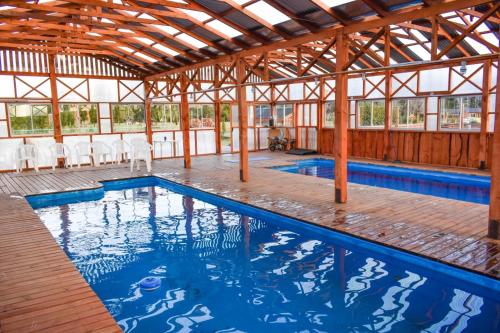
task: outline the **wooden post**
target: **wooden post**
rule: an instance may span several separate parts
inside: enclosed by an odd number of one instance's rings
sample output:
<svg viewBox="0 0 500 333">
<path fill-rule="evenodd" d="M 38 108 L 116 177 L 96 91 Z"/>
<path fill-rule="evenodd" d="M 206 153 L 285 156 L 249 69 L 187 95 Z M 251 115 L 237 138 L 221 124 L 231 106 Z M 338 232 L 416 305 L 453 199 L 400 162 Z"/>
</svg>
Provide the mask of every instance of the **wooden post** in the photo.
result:
<svg viewBox="0 0 500 333">
<path fill-rule="evenodd" d="M 384 131 L 384 141 L 383 160 L 387 160 L 390 153 L 391 148 L 390 141 L 390 132 L 391 110 L 392 80 L 392 71 L 388 70 L 385 73 L 385 108 Z M 390 66 L 390 27 L 386 25 L 385 29 L 384 40 L 384 66 Z"/>
<path fill-rule="evenodd" d="M 184 167 L 188 169 L 191 168 L 190 143 L 190 135 L 189 130 L 190 126 L 189 121 L 189 111 L 188 94 L 187 96 L 189 86 L 186 74 L 182 73 L 180 81 L 181 83 L 181 103 L 180 107 L 181 115 L 181 126 L 183 137 L 184 164 Z"/>
<path fill-rule="evenodd" d="M 480 135 L 479 150 L 479 169 L 485 169 L 486 165 L 487 147 L 487 133 L 489 125 L 488 123 L 489 121 L 490 91 L 491 71 L 492 61 L 490 60 L 486 60 L 483 66 L 482 98 L 481 121 Z"/>
<path fill-rule="evenodd" d="M 149 97 L 149 94 L 151 89 L 151 85 L 148 80 L 144 80 L 144 84 L 145 98 L 144 102 L 145 110 L 145 115 L 146 135 L 148 143 L 152 145 L 153 143 L 152 117 L 151 106 L 152 101 Z M 155 152 L 151 151 L 151 158 L 154 159 L 154 153 Z"/>
<path fill-rule="evenodd" d="M 220 93 L 217 89 L 214 93 L 214 97 L 215 125 L 216 147 L 216 154 L 220 154 L 222 150 L 221 143 L 221 112 Z M 214 87 L 219 89 L 220 85 L 219 80 L 220 80 L 219 75 L 219 70 L 217 65 L 214 65 Z"/>
<path fill-rule="evenodd" d="M 335 109 L 334 149 L 335 163 L 335 201 L 338 203 L 345 203 L 347 200 L 347 124 L 348 108 L 347 91 L 348 79 L 347 74 L 336 74 Z M 343 30 L 338 30 L 336 37 L 336 72 L 340 72 L 344 70 L 348 60 L 349 49 L 348 42 L 343 33 Z"/>
<path fill-rule="evenodd" d="M 48 54 L 49 70 L 49 75 L 51 94 L 51 104 L 53 116 L 54 132 L 54 138 L 56 143 L 62 143 L 63 141 L 61 124 L 60 117 L 60 113 L 58 100 L 57 83 L 55 64 L 56 58 L 54 54 Z M 64 159 L 59 158 L 57 162 L 58 167 L 64 167 Z"/>
<path fill-rule="evenodd" d="M 56 142 L 62 143 L 62 134 L 60 118 L 60 113 L 58 100 L 57 83 L 55 65 L 55 54 L 48 54 L 49 70 L 49 74 L 51 93 L 51 102 L 53 115 L 54 129 L 54 137 Z"/>
<path fill-rule="evenodd" d="M 248 181 L 249 176 L 248 165 L 248 139 L 247 135 L 248 121 L 248 115 L 246 95 L 246 87 L 242 85 L 245 78 L 245 66 L 242 59 L 237 59 L 237 80 L 238 84 L 237 91 L 238 111 L 239 132 L 240 176 L 240 180 L 244 182 Z"/>
<path fill-rule="evenodd" d="M 317 135 L 317 149 L 318 153 L 322 153 L 322 145 L 323 123 L 324 109 L 325 97 L 324 99 L 325 93 L 325 81 L 322 77 L 319 81 L 319 99 L 317 107 L 317 113 L 318 111 L 317 117 L 318 127 L 317 125 L 318 130 Z"/>
<path fill-rule="evenodd" d="M 495 122 L 493 138 L 491 177 L 490 202 L 489 213 L 488 236 L 495 239 L 500 239 L 500 56 L 498 59 L 499 70 L 497 70 L 496 100 L 495 105 Z"/>
</svg>

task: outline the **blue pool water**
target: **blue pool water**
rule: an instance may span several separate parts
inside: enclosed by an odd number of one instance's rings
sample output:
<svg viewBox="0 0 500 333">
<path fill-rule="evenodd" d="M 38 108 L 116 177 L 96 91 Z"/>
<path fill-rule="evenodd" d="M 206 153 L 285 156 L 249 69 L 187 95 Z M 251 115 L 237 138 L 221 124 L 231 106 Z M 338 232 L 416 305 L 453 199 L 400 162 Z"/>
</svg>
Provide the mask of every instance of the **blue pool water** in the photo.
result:
<svg viewBox="0 0 500 333">
<path fill-rule="evenodd" d="M 402 191 L 417 193 L 452 199 L 483 204 L 489 204 L 490 182 L 490 177 L 434 171 L 388 166 L 377 165 L 365 163 L 348 162 L 348 181 L 354 183 L 386 188 Z M 331 179 L 334 179 L 334 170 L 335 162 L 332 160 L 316 158 L 298 161 L 294 165 L 288 166 L 279 166 L 272 168 L 282 171 Z"/>
<path fill-rule="evenodd" d="M 35 196 L 27 198 L 42 220 L 125 332 L 399 332 L 470 332 L 479 333 L 498 332 L 500 327 L 500 281 L 458 269 L 268 212 L 155 178 L 143 178 L 132 180 L 105 183 L 104 189 L 64 194 Z M 146 277 L 158 277 L 161 281 L 160 289 L 152 291 L 140 290 L 140 281 Z"/>
</svg>

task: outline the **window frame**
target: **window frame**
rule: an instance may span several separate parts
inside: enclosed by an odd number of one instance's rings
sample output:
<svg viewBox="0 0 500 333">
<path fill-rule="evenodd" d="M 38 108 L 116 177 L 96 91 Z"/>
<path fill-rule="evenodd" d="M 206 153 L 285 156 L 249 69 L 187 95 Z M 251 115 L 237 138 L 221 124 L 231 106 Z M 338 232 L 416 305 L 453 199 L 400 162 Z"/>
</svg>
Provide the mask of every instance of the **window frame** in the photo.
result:
<svg viewBox="0 0 500 333">
<path fill-rule="evenodd" d="M 146 112 L 144 103 L 110 103 L 110 111 L 111 129 L 111 133 L 119 133 L 117 134 L 126 133 L 145 133 L 147 129 L 146 118 Z M 114 116 L 114 107 L 118 105 L 140 105 L 142 108 L 144 112 L 144 129 L 136 131 L 135 130 L 121 131 L 116 131 L 115 127 Z"/>
<path fill-rule="evenodd" d="M 189 106 L 189 116 L 188 114 L 189 128 L 191 130 L 215 130 L 216 126 L 215 108 L 215 104 L 211 103 L 190 103 Z M 191 108 L 196 106 L 197 108 L 197 106 L 201 107 L 201 112 L 202 118 L 200 119 L 203 119 L 203 106 L 208 106 L 212 107 L 213 111 L 213 118 L 209 118 L 213 120 L 213 126 L 211 127 L 202 126 L 200 127 L 192 127 L 191 125 L 191 121 L 195 118 L 191 118 Z M 200 122 L 203 124 L 203 121 Z M 195 119 L 199 119 L 198 117 Z"/>
<path fill-rule="evenodd" d="M 100 118 L 100 114 L 99 103 L 95 103 L 89 102 L 88 103 L 82 102 L 61 102 L 63 103 L 59 103 L 59 118 L 61 129 L 61 134 L 64 135 L 70 135 L 89 134 L 101 134 Z M 63 111 L 62 112 L 61 108 L 64 105 L 78 105 L 76 106 L 85 105 L 95 105 L 96 107 L 96 114 L 97 118 L 96 127 L 96 132 L 84 131 L 86 132 L 69 132 L 65 133 L 63 128 L 61 115 Z M 79 108 L 77 112 L 80 112 Z"/>
<path fill-rule="evenodd" d="M 182 120 L 180 107 L 180 103 L 179 103 L 157 102 L 159 103 L 151 103 L 151 128 L 153 132 L 157 132 L 176 131 L 180 131 L 182 128 L 182 123 L 181 125 Z M 178 128 L 176 129 L 159 129 L 154 127 L 153 122 L 153 108 L 155 105 L 159 105 L 164 106 L 169 105 L 171 110 L 172 105 L 173 106 L 177 106 L 179 122 L 178 123 Z M 170 109 L 170 116 L 172 120 L 172 112 Z M 173 124 L 172 122 L 169 123 Z"/>
<path fill-rule="evenodd" d="M 274 113 L 276 117 L 274 119 L 274 126 L 277 127 L 282 127 L 293 128 L 295 125 L 295 114 L 296 112 L 294 103 L 276 103 L 274 108 L 275 112 Z M 287 106 L 291 106 L 292 124 L 290 125 L 285 124 L 285 111 Z M 278 124 L 279 114 L 280 111 L 283 111 L 283 124 Z M 277 108 L 281 106 L 285 107 L 282 109 L 284 110 L 280 110 Z"/>
<path fill-rule="evenodd" d="M 385 99 L 375 98 L 377 99 L 366 99 L 356 100 L 356 129 L 373 130 L 378 130 L 385 129 L 385 112 L 386 114 L 385 105 Z M 378 125 L 373 125 L 373 104 L 376 102 L 383 102 L 384 106 L 384 124 Z M 370 122 L 372 124 L 368 126 L 362 125 L 360 123 L 360 103 L 363 102 L 371 102 Z"/>
<path fill-rule="evenodd" d="M 34 102 L 6 102 L 5 104 L 6 108 L 6 112 L 8 121 L 8 135 L 13 138 L 31 137 L 35 137 L 54 136 L 55 132 L 54 115 L 51 102 L 32 103 Z M 12 117 L 10 111 L 10 105 L 29 105 L 30 107 L 31 120 L 33 116 L 33 106 L 39 105 L 43 105 L 47 106 L 50 111 L 48 114 L 48 118 L 52 120 L 50 122 L 51 126 L 50 131 L 46 133 L 34 133 L 14 134 L 13 130 L 12 121 Z M 33 132 L 33 125 L 31 130 Z"/>
<path fill-rule="evenodd" d="M 427 117 L 428 99 L 425 97 L 415 96 L 413 97 L 402 97 L 392 98 L 391 101 L 390 118 L 389 125 L 389 129 L 392 131 L 426 131 L 427 129 Z M 423 100 L 424 109 L 423 110 L 423 122 L 422 127 L 415 128 L 399 127 L 394 127 L 392 121 L 392 117 L 394 113 L 393 102 L 397 100 L 417 100 L 419 99 Z M 409 111 L 407 107 L 407 115 Z"/>
<path fill-rule="evenodd" d="M 254 107 L 254 121 L 255 127 L 263 128 L 265 127 L 269 127 L 269 120 L 273 118 L 273 114 L 272 105 L 269 103 L 255 103 L 253 107 Z M 267 122 L 265 125 L 261 124 L 262 117 L 257 117 L 257 111 L 258 107 L 259 109 L 263 106 L 268 106 L 269 112 L 269 117 Z"/>
<path fill-rule="evenodd" d="M 331 100 L 329 101 L 324 101 L 323 105 L 323 109 L 322 126 L 324 128 L 329 128 L 327 129 L 334 128 L 335 128 L 335 100 Z M 333 123 L 331 126 L 326 124 L 327 104 L 331 104 L 332 105 L 333 113 Z"/>
<path fill-rule="evenodd" d="M 452 132 L 475 133 L 480 133 L 481 131 L 482 114 L 483 110 L 482 104 L 483 102 L 481 94 L 462 94 L 458 95 L 445 95 L 439 96 L 438 101 L 438 111 L 437 115 L 438 115 L 437 131 L 442 132 Z M 462 102 L 464 97 L 477 97 L 481 104 L 480 111 L 480 115 L 479 119 L 480 119 L 479 127 L 467 129 L 468 128 L 463 128 L 463 104 Z M 448 99 L 451 98 L 460 98 L 460 116 L 461 121 L 459 123 L 459 128 L 442 128 L 442 123 L 443 101 L 444 99 Z"/>
</svg>

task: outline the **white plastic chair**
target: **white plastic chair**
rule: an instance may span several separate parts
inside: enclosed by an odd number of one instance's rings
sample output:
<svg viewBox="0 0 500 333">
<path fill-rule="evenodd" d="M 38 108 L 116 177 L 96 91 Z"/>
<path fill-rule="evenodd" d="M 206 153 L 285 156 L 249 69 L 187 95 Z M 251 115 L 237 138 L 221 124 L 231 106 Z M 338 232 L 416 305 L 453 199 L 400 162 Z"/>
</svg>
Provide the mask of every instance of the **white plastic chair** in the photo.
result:
<svg viewBox="0 0 500 333">
<path fill-rule="evenodd" d="M 131 154 L 130 158 L 131 162 L 130 163 L 131 173 L 133 170 L 134 163 L 137 163 L 137 169 L 139 172 L 140 168 L 139 162 L 142 160 L 146 163 L 147 171 L 151 172 L 152 169 L 151 164 L 152 158 L 151 153 L 153 149 L 152 145 L 145 140 L 141 139 L 135 139 L 131 141 Z"/>
<path fill-rule="evenodd" d="M 107 161 L 107 157 L 109 157 L 109 160 L 112 160 L 112 151 L 111 147 L 103 142 L 102 142 L 96 141 L 98 142 L 94 142 L 91 144 L 92 150 L 92 154 L 94 162 L 94 167 L 97 163 L 97 166 L 100 166 L 102 160 L 106 165 Z"/>
<path fill-rule="evenodd" d="M 16 168 L 16 172 L 21 172 L 23 163 L 31 161 L 33 165 L 36 172 L 39 172 L 38 165 L 38 150 L 36 146 L 32 144 L 20 144 L 16 149 L 15 154 Z"/>
<path fill-rule="evenodd" d="M 117 164 L 120 164 L 123 159 L 128 160 L 130 151 L 130 146 L 126 141 L 122 140 L 117 140 L 112 143 L 112 144 L 115 154 L 115 160 Z"/>
<path fill-rule="evenodd" d="M 79 169 L 81 166 L 82 161 L 85 157 L 89 158 L 91 165 L 95 165 L 94 157 L 92 153 L 92 147 L 91 143 L 87 142 L 79 142 L 75 144 L 76 155 L 77 165 Z"/>
<path fill-rule="evenodd" d="M 71 154 L 70 149 L 66 144 L 60 143 L 53 143 L 49 148 L 51 156 L 52 164 L 52 169 L 55 170 L 55 168 L 58 162 L 58 159 L 64 159 L 64 164 L 65 168 L 70 167 L 72 167 L 71 160 Z"/>
</svg>

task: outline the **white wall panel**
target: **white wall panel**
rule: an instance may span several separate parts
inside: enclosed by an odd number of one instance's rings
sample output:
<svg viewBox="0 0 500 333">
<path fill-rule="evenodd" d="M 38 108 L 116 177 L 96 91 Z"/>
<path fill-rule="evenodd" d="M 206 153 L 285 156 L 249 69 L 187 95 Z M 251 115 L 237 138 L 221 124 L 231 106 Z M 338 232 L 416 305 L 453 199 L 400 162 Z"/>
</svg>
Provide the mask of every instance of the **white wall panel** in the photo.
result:
<svg viewBox="0 0 500 333">
<path fill-rule="evenodd" d="M 1 86 L 0 93 L 0 98 L 14 98 L 15 96 L 14 79 L 12 75 L 0 75 L 0 88 Z"/>
<path fill-rule="evenodd" d="M 215 137 L 215 131 L 213 130 L 203 130 L 197 132 L 197 144 L 198 154 L 211 154 L 216 152 Z"/>
<path fill-rule="evenodd" d="M 16 148 L 19 144 L 23 143 L 23 140 L 19 138 L 20 139 L 4 139 L 0 140 L 0 170 L 14 170 L 16 166 L 15 165 L 15 152 Z"/>
<path fill-rule="evenodd" d="M 90 100 L 94 102 L 118 102 L 118 90 L 117 86 L 118 84 L 116 80 L 106 79 L 89 79 Z"/>
<path fill-rule="evenodd" d="M 50 146 L 55 143 L 54 137 L 40 137 L 38 138 L 27 138 L 26 141 L 27 144 L 33 144 L 37 147 L 38 153 L 38 163 L 39 167 L 52 166 L 52 163 L 50 151 Z M 29 167 L 33 167 L 30 161 Z"/>
</svg>

